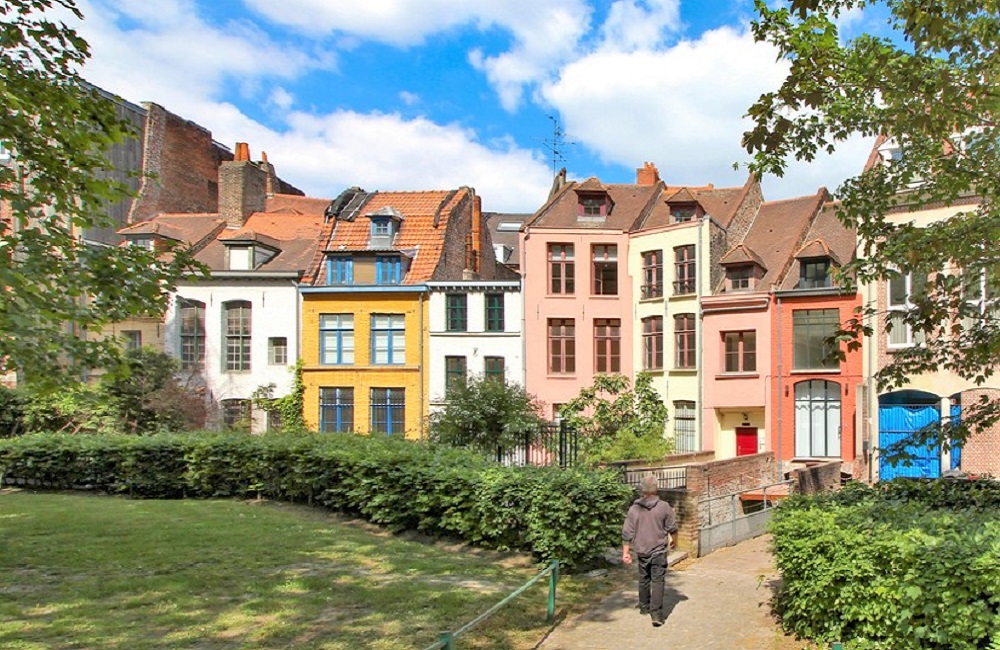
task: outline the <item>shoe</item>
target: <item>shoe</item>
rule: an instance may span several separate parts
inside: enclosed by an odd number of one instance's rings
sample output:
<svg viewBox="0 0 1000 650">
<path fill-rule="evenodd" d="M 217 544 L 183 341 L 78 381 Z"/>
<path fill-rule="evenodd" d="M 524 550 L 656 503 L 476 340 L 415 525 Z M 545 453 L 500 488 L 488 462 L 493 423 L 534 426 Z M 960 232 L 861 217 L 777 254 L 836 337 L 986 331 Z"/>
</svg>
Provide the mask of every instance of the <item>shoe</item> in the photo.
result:
<svg viewBox="0 0 1000 650">
<path fill-rule="evenodd" d="M 639 611 L 640 615 L 647 615 L 649 614 L 649 610 L 646 608 L 640 608 Z"/>
<path fill-rule="evenodd" d="M 664 620 L 658 619 L 653 619 L 651 624 L 655 627 L 659 627 L 663 625 L 664 624 Z"/>
</svg>

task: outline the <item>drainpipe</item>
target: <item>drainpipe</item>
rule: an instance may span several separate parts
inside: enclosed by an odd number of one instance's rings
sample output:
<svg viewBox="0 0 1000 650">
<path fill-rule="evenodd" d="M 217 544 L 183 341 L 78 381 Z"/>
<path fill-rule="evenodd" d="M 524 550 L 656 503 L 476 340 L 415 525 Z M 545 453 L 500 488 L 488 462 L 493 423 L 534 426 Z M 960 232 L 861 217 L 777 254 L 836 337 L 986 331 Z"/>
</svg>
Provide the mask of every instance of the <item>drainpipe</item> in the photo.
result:
<svg viewBox="0 0 1000 650">
<path fill-rule="evenodd" d="M 421 413 L 419 429 L 420 437 L 422 440 L 427 438 L 425 424 L 427 419 L 424 412 L 425 400 L 425 376 L 427 363 L 424 357 L 425 352 L 424 339 L 430 334 L 426 331 L 424 313 L 425 292 L 419 292 L 418 297 L 420 330 L 419 347 L 419 394 Z M 426 414 L 429 415 L 429 407 Z"/>
<path fill-rule="evenodd" d="M 865 455 L 869 485 L 874 481 L 873 460 L 875 456 L 872 450 L 874 446 L 872 438 L 873 434 L 873 422 L 878 424 L 878 409 L 872 407 L 877 405 L 877 395 L 875 395 L 873 376 L 875 359 L 875 349 L 882 339 L 878 328 L 877 315 L 871 329 L 876 336 L 869 337 L 869 342 L 867 346 L 868 362 L 867 374 L 865 381 L 867 388 L 866 392 L 867 410 L 867 439 L 862 441 L 862 451 Z M 868 282 L 866 288 L 865 309 L 872 303 L 872 295 L 874 283 Z"/>
<path fill-rule="evenodd" d="M 696 347 L 697 391 L 695 415 L 696 419 L 697 442 L 696 447 L 698 452 L 703 450 L 703 386 L 704 382 L 703 363 L 703 310 L 701 298 L 703 294 L 703 284 L 702 279 L 704 271 L 711 272 L 711 265 L 704 262 L 703 251 L 703 238 L 709 231 L 709 215 L 703 214 L 696 245 L 696 260 L 702 265 L 702 269 L 696 273 L 696 294 L 698 298 L 698 317 L 696 323 L 696 339 L 699 343 Z"/>
<path fill-rule="evenodd" d="M 775 452 L 778 475 L 779 479 L 783 477 L 783 473 L 781 457 L 782 439 L 782 408 L 784 387 L 783 382 L 783 360 L 782 337 L 781 302 L 781 296 L 776 294 L 776 300 L 777 345 L 777 374 L 778 388 L 777 407 L 776 448 Z"/>
</svg>

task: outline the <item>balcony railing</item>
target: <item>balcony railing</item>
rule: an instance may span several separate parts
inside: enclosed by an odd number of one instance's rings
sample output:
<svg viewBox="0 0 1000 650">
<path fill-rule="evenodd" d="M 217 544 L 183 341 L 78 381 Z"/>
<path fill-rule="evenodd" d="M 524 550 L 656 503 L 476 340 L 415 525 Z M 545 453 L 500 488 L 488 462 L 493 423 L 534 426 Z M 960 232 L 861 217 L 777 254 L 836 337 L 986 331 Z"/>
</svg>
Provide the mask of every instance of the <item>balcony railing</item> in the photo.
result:
<svg viewBox="0 0 1000 650">
<path fill-rule="evenodd" d="M 689 279 L 687 280 L 678 280 L 673 282 L 673 289 L 674 295 L 695 293 L 696 289 L 696 283 L 694 279 Z"/>
<path fill-rule="evenodd" d="M 645 284 L 641 286 L 641 298 L 643 299 L 663 297 L 663 286 L 661 282 L 656 284 Z"/>
</svg>

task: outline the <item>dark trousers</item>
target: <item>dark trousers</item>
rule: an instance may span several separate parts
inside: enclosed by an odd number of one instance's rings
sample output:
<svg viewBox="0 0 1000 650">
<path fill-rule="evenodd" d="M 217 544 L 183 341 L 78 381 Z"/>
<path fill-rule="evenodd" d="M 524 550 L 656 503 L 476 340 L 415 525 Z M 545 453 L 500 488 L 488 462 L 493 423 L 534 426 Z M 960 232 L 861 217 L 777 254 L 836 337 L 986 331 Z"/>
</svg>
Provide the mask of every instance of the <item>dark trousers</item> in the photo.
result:
<svg viewBox="0 0 1000 650">
<path fill-rule="evenodd" d="M 664 620 L 663 602 L 667 561 L 666 554 L 657 554 L 655 555 L 637 555 L 638 562 L 639 578 L 638 588 L 640 609 L 648 612 L 653 620 Z"/>
</svg>

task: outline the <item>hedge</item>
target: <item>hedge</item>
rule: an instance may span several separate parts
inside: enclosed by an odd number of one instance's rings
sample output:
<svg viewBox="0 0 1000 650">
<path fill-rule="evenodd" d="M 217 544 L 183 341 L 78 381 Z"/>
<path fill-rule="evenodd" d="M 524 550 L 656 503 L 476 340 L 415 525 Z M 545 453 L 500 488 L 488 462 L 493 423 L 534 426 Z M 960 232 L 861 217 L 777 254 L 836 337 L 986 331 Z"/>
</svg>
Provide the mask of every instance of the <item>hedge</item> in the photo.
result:
<svg viewBox="0 0 1000 650">
<path fill-rule="evenodd" d="M 486 548 L 532 552 L 540 561 L 559 559 L 569 570 L 586 564 L 620 542 L 620 522 L 633 489 L 620 483 L 616 472 L 573 469 L 501 467 L 465 450 L 392 438 L 356 436 L 204 434 L 144 436 L 76 436 L 47 434 L 0 440 L 0 475 L 3 483 L 39 489 L 91 490 L 142 498 L 260 498 L 312 504 L 364 518 L 394 531 L 413 530 L 435 536 L 456 537 Z"/>
<path fill-rule="evenodd" d="M 833 495 L 791 498 L 778 509 L 772 524 L 775 558 L 783 583 L 777 605 L 785 628 L 799 636 L 823 642 L 844 641 L 847 648 L 889 650 L 931 649 L 974 650 L 1000 648 L 1000 483 L 942 480 L 925 482 L 898 480 L 871 488 L 858 484 Z"/>
</svg>

